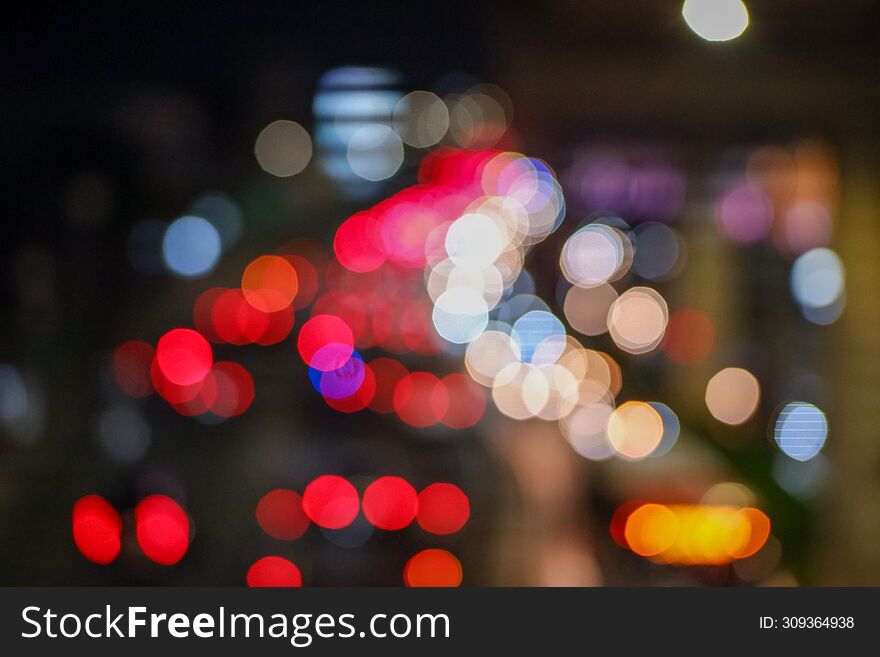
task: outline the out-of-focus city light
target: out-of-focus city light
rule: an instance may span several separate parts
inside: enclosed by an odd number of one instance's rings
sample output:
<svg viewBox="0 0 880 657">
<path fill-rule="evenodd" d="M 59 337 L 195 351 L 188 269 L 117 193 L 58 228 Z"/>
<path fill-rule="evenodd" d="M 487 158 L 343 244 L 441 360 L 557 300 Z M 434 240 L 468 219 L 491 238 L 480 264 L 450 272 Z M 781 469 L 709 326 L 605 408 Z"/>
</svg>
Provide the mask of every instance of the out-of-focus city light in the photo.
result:
<svg viewBox="0 0 880 657">
<path fill-rule="evenodd" d="M 311 138 L 308 133 L 299 123 L 288 120 L 277 120 L 264 127 L 257 137 L 254 148 L 256 158 L 261 168 L 269 174 L 279 177 L 289 177 L 299 173 L 307 166 L 312 157 L 313 148 Z"/>
<path fill-rule="evenodd" d="M 823 488 L 829 475 L 830 465 L 827 458 L 820 453 L 808 460 L 804 461 L 792 458 L 784 453 L 778 453 L 774 459 L 773 464 L 773 477 L 777 484 L 790 494 L 805 501 L 810 501 L 816 498 Z"/>
<path fill-rule="evenodd" d="M 549 312 L 541 310 L 532 310 L 519 317 L 512 327 L 511 336 L 518 346 L 523 362 L 539 365 L 555 362 L 562 353 L 565 346 L 565 330 L 563 324 L 556 316 Z"/>
<path fill-rule="evenodd" d="M 405 423 L 416 428 L 424 428 L 437 424 L 446 412 L 449 404 L 448 393 L 438 377 L 431 372 L 412 372 L 400 379 L 395 387 L 393 395 L 393 406 L 399 418 Z"/>
<path fill-rule="evenodd" d="M 564 310 L 565 316 L 572 328 L 580 333 L 590 336 L 596 336 L 608 332 L 608 314 L 611 307 L 618 298 L 616 290 L 610 285 L 606 283 L 602 283 L 596 286 L 588 288 L 573 286 L 567 292 L 564 301 Z"/>
<path fill-rule="evenodd" d="M 719 232 L 724 236 L 732 241 L 743 243 L 752 243 L 762 240 L 770 231 L 773 219 L 773 208 L 770 201 L 760 189 L 747 184 L 742 184 L 733 187 L 726 191 L 716 205 L 715 214 L 715 219 Z"/>
<path fill-rule="evenodd" d="M 338 368 L 347 362 L 352 356 L 354 339 L 351 329 L 346 323 L 336 316 L 320 314 L 313 317 L 304 324 L 300 331 L 297 341 L 297 348 L 302 358 L 310 367 L 322 371 L 330 371 Z"/>
<path fill-rule="evenodd" d="M 405 144 L 418 148 L 426 148 L 434 145 L 441 141 L 449 128 L 450 120 L 449 111 L 446 105 L 437 95 L 427 91 L 413 91 L 400 99 L 394 109 L 393 120 L 395 130 Z"/>
<path fill-rule="evenodd" d="M 298 280 L 296 270 L 288 260 L 280 256 L 264 255 L 254 260 L 245 268 L 242 278 L 241 288 L 245 298 L 249 304 L 265 313 L 271 313 L 283 310 L 291 304 L 298 290 Z"/>
<path fill-rule="evenodd" d="M 680 433 L 680 422 L 676 413 L 667 405 L 660 402 L 656 402 L 652 401 L 647 403 L 660 415 L 663 425 L 663 431 L 661 440 L 655 449 L 651 452 L 650 456 L 654 458 L 662 456 L 671 450 L 677 441 Z"/>
<path fill-rule="evenodd" d="M 680 267 L 683 246 L 677 232 L 672 228 L 664 224 L 655 222 L 647 222 L 637 225 L 629 235 L 634 245 L 634 251 L 631 271 L 641 277 L 651 281 L 661 281 L 672 277 Z"/>
<path fill-rule="evenodd" d="M 423 530 L 432 534 L 445 535 L 456 533 L 466 524 L 470 516 L 470 503 L 466 494 L 456 485 L 449 483 L 433 483 L 422 490 L 418 495 L 418 509 L 416 517 L 416 521 Z"/>
<path fill-rule="evenodd" d="M 714 418 L 726 424 L 733 425 L 739 425 L 749 420 L 754 414 L 757 409 L 760 398 L 760 386 L 758 381 L 751 373 L 744 369 L 731 367 L 720 370 L 709 381 L 706 388 L 705 401 L 708 409 Z"/>
<path fill-rule="evenodd" d="M 246 576 L 247 587 L 302 587 L 302 577 L 299 568 L 289 560 L 279 556 L 266 556 L 253 563 L 248 570 Z"/>
<path fill-rule="evenodd" d="M 391 476 L 385 476 L 374 480 L 364 491 L 362 503 L 364 515 L 371 524 L 380 529 L 387 530 L 399 530 L 408 526 L 416 517 L 418 506 L 418 496 L 412 485 L 401 477 Z"/>
<path fill-rule="evenodd" d="M 340 529 L 350 525 L 358 514 L 360 507 L 360 499 L 354 486 L 342 477 L 334 475 L 322 475 L 311 482 L 305 489 L 303 495 L 303 509 L 311 521 L 320 526 L 330 529 Z"/>
<path fill-rule="evenodd" d="M 756 501 L 754 492 L 743 484 L 736 482 L 725 481 L 716 484 L 706 491 L 699 502 L 704 505 L 723 505 L 739 507 L 746 507 L 754 505 Z"/>
<path fill-rule="evenodd" d="M 441 549 L 426 549 L 412 556 L 405 565 L 403 577 L 405 585 L 409 587 L 459 587 L 462 580 L 462 570 L 460 562 L 452 553 Z"/>
<path fill-rule="evenodd" d="M 168 566 L 178 563 L 189 549 L 190 523 L 186 513 L 176 501 L 164 495 L 152 495 L 140 500 L 135 509 L 135 517 L 137 541 L 144 554 L 155 563 Z"/>
<path fill-rule="evenodd" d="M 715 341 L 715 326 L 711 319 L 703 312 L 693 309 L 680 309 L 670 315 L 662 347 L 663 351 L 670 360 L 677 364 L 684 365 L 690 365 L 702 362 L 707 359 L 711 352 Z"/>
<path fill-rule="evenodd" d="M 608 441 L 618 454 L 630 460 L 637 460 L 647 457 L 660 445 L 664 435 L 664 424 L 663 419 L 658 411 L 648 403 L 635 401 L 629 401 L 614 409 L 608 420 L 607 429 Z"/>
<path fill-rule="evenodd" d="M 791 287 L 794 298 L 803 306 L 816 309 L 830 307 L 843 296 L 845 288 L 845 275 L 843 263 L 834 251 L 826 248 L 817 248 L 808 251 L 796 259 L 792 267 L 791 274 Z"/>
<path fill-rule="evenodd" d="M 682 14 L 689 27 L 699 36 L 708 41 L 728 41 L 741 35 L 749 25 L 749 14 L 745 4 L 740 0 L 685 0 L 682 9 Z"/>
<path fill-rule="evenodd" d="M 587 288 L 596 286 L 606 282 L 615 280 L 625 274 L 632 262 L 632 246 L 628 238 L 619 230 L 608 225 L 596 223 L 582 228 L 568 239 L 563 247 L 560 263 L 563 273 L 568 280 L 576 285 Z"/>
<path fill-rule="evenodd" d="M 833 224 L 831 216 L 826 206 L 816 201 L 805 200 L 794 203 L 783 215 L 784 239 L 791 253 L 799 255 L 816 248 L 827 247 L 831 240 L 833 229 Z"/>
<path fill-rule="evenodd" d="M 216 416 L 223 418 L 229 418 L 241 415 L 251 406 L 255 396 L 254 382 L 250 373 L 240 364 L 229 361 L 215 362 L 211 372 L 216 388 L 216 397 L 207 409 Z"/>
<path fill-rule="evenodd" d="M 276 489 L 265 494 L 258 502 L 255 513 L 257 522 L 263 531 L 270 536 L 279 540 L 292 541 L 302 536 L 310 525 L 310 521 L 303 508 L 303 501 L 301 496 L 293 490 L 283 489 Z"/>
<path fill-rule="evenodd" d="M 620 508 L 612 521 L 611 531 L 618 543 L 636 553 L 659 563 L 686 565 L 719 565 L 750 557 L 761 549 L 769 538 L 771 526 L 768 517 L 757 508 L 707 504 L 693 505 L 668 505 L 652 503 L 628 503 Z"/>
<path fill-rule="evenodd" d="M 774 438 L 780 449 L 788 456 L 799 461 L 806 461 L 816 456 L 822 448 L 827 437 L 828 429 L 828 423 L 825 414 L 815 405 L 804 402 L 790 402 L 783 407 L 775 421 Z"/>
<path fill-rule="evenodd" d="M 155 352 L 151 344 L 142 341 L 130 340 L 121 344 L 114 350 L 112 366 L 115 380 L 121 389 L 127 394 L 134 397 L 147 397 L 153 392 L 150 376 L 150 369 Z"/>
<path fill-rule="evenodd" d="M 436 390 L 432 396 L 432 403 L 443 425 L 452 429 L 464 429 L 476 425 L 484 415 L 486 407 L 486 393 L 473 381 L 466 375 L 455 373 L 445 375 L 437 385 L 445 389 L 447 400 L 444 412 L 440 412 L 443 404 L 442 393 Z"/>
<path fill-rule="evenodd" d="M 646 221 L 668 222 L 680 212 L 685 198 L 686 183 L 682 172 L 674 165 L 639 152 L 629 153 L 591 151 L 578 156 L 566 176 L 570 191 L 581 206 L 588 212 L 613 212 L 620 215 Z"/>
<path fill-rule="evenodd" d="M 82 555 L 88 560 L 101 565 L 106 565 L 115 560 L 121 549 L 122 522 L 116 509 L 103 497 L 92 494 L 81 498 L 75 503 L 72 513 L 72 527 L 74 543 Z"/>
<path fill-rule="evenodd" d="M 655 289 L 644 287 L 633 287 L 626 291 L 610 305 L 607 319 L 609 332 L 616 345 L 623 350 L 632 354 L 641 354 L 649 352 L 659 346 L 663 339 L 669 318 L 667 303 Z"/>
<path fill-rule="evenodd" d="M 201 334 L 191 329 L 178 328 L 173 329 L 162 336 L 157 344 L 155 361 L 162 373 L 171 383 L 183 386 L 195 384 L 201 381 L 206 377 L 212 366 L 213 358 L 212 350 L 210 345 Z"/>
<path fill-rule="evenodd" d="M 615 455 L 615 450 L 609 441 L 607 431 L 609 420 L 615 408 L 609 404 L 596 402 L 578 407 L 560 422 L 560 428 L 573 449 L 582 456 L 593 461 L 603 461 Z"/>
<path fill-rule="evenodd" d="M 386 125 L 371 124 L 360 127 L 353 133 L 348 141 L 347 159 L 351 170 L 359 177 L 372 182 L 384 180 L 393 176 L 403 163 L 404 155 L 404 150 L 401 138 Z"/>
<path fill-rule="evenodd" d="M 456 143 L 464 148 L 490 148 L 496 145 L 506 132 L 511 118 L 509 114 L 510 103 L 504 92 L 496 86 L 477 85 L 463 94 L 455 94 L 443 98 L 449 105 L 450 122 L 449 131 Z"/>
<path fill-rule="evenodd" d="M 328 71 L 322 76 L 313 100 L 313 111 L 315 118 L 315 139 L 318 151 L 318 162 L 322 170 L 350 197 L 363 198 L 373 193 L 373 182 L 386 179 L 397 171 L 403 159 L 403 144 L 400 138 L 392 129 L 393 113 L 403 95 L 395 88 L 399 82 L 399 76 L 390 70 L 376 67 L 340 67 Z M 355 134 L 359 135 L 352 148 Z"/>
<path fill-rule="evenodd" d="M 202 276 L 213 270 L 220 258 L 222 247 L 220 236 L 216 228 L 208 220 L 195 216 L 183 216 L 171 223 L 166 230 L 162 239 L 162 253 L 165 264 L 171 272 L 185 278 L 194 278 Z"/>
<path fill-rule="evenodd" d="M 468 345 L 465 357 L 465 364 L 471 377 L 477 382 L 486 387 L 491 387 L 497 375 L 505 366 L 521 361 L 521 353 L 519 345 L 509 334 L 495 330 L 487 330 L 481 334 Z"/>
<path fill-rule="evenodd" d="M 382 414 L 387 414 L 395 412 L 394 401 L 394 394 L 398 383 L 410 373 L 400 361 L 393 358 L 381 357 L 368 362 L 369 369 L 374 373 L 376 382 L 376 390 L 369 404 L 370 410 Z"/>
<path fill-rule="evenodd" d="M 641 556 L 649 557 L 657 555 L 669 549 L 675 541 L 679 531 L 679 517 L 667 507 L 659 504 L 644 504 L 630 513 L 625 524 L 624 535 L 626 542 L 632 551 Z"/>
<path fill-rule="evenodd" d="M 457 286 L 448 289 L 437 299 L 432 316 L 434 326 L 441 337 L 453 343 L 462 344 L 468 343 L 478 337 L 486 327 L 488 322 L 488 308 L 484 298 L 479 292 L 470 287 Z"/>
</svg>

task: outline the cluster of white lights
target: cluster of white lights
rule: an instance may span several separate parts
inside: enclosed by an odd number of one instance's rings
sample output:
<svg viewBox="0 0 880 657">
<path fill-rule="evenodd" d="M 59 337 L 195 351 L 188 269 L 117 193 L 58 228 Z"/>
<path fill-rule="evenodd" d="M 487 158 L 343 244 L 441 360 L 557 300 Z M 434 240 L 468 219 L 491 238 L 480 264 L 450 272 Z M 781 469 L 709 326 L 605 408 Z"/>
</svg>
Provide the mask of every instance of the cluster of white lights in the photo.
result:
<svg viewBox="0 0 880 657">
<path fill-rule="evenodd" d="M 666 405 L 632 401 L 617 407 L 615 399 L 622 385 L 620 365 L 608 354 L 587 348 L 567 333 L 563 324 L 528 287 L 517 282 L 530 280 L 522 265 L 528 250 L 558 228 L 564 213 L 564 201 L 558 182 L 545 164 L 513 153 L 501 153 L 486 163 L 481 176 L 483 194 L 453 221 L 438 227 L 427 241 L 426 286 L 434 305 L 433 320 L 437 332 L 450 343 L 466 345 L 464 364 L 472 380 L 489 389 L 497 411 L 515 420 L 539 419 L 559 422 L 563 434 L 579 454 L 596 461 L 615 455 L 632 460 L 667 452 L 678 437 L 678 419 Z M 634 248 L 629 236 L 619 227 L 595 222 L 574 233 L 564 246 L 560 262 L 567 279 L 574 284 L 566 304 L 577 307 L 586 333 L 597 334 L 610 330 L 618 347 L 633 354 L 644 353 L 658 347 L 669 317 L 665 301 L 653 288 L 633 287 L 619 296 L 610 283 L 626 274 L 633 262 Z"/>
</svg>

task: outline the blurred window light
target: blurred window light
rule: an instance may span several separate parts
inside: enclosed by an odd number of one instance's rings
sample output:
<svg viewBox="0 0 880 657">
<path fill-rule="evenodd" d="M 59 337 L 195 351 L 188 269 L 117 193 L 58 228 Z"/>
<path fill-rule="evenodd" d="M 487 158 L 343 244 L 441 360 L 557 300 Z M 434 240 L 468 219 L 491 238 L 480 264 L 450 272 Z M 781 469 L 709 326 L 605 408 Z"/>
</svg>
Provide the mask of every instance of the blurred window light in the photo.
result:
<svg viewBox="0 0 880 657">
<path fill-rule="evenodd" d="M 391 129 L 394 110 L 403 95 L 395 88 L 400 82 L 398 74 L 385 68 L 352 66 L 333 69 L 322 75 L 312 104 L 315 121 L 315 140 L 319 165 L 324 173 L 337 183 L 344 194 L 352 198 L 365 198 L 375 193 L 373 182 L 384 180 L 394 175 L 402 164 L 404 151 L 402 139 Z"/>
<path fill-rule="evenodd" d="M 808 461 L 817 455 L 824 445 L 828 431 L 828 424 L 825 414 L 815 405 L 804 402 L 792 402 L 785 405 L 777 417 L 774 430 L 774 438 L 780 449 L 788 456 L 799 461 Z"/>
<path fill-rule="evenodd" d="M 693 32 L 702 38 L 709 41 L 729 41 L 741 35 L 749 25 L 749 14 L 745 4 L 740 0 L 685 0 L 682 9 L 682 14 L 686 22 Z"/>
</svg>

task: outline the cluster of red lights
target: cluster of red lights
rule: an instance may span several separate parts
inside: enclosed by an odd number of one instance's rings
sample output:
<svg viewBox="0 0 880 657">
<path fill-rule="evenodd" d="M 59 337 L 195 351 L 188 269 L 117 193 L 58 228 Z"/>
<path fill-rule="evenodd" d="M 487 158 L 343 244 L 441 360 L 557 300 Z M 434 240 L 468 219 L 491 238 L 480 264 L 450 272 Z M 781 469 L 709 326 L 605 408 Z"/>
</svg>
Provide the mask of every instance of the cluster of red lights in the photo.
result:
<svg viewBox="0 0 880 657">
<path fill-rule="evenodd" d="M 151 495 L 141 500 L 134 509 L 134 520 L 137 543 L 146 557 L 158 564 L 169 566 L 179 563 L 189 548 L 190 524 L 187 514 L 177 502 L 165 495 Z M 119 513 L 105 498 L 93 494 L 80 498 L 73 507 L 72 518 L 73 539 L 77 548 L 89 561 L 106 566 L 116 559 L 122 547 L 123 523 Z"/>
<path fill-rule="evenodd" d="M 251 375 L 240 363 L 214 360 L 214 345 L 273 345 L 285 341 L 294 329 L 296 311 L 312 308 L 296 339 L 299 355 L 317 376 L 317 388 L 329 406 L 345 414 L 367 409 L 382 414 L 395 413 L 405 424 L 418 428 L 442 425 L 456 430 L 479 422 L 486 409 L 486 392 L 463 373 L 441 376 L 425 371 L 411 371 L 396 358 L 378 357 L 364 363 L 357 351 L 378 347 L 394 354 L 438 355 L 443 346 L 432 325 L 432 305 L 425 295 L 423 271 L 434 240 L 441 247 L 445 229 L 483 192 L 479 173 L 496 152 L 439 149 L 422 160 L 419 183 L 346 220 L 335 232 L 332 259 L 318 245 L 305 241 L 290 242 L 276 255 L 260 255 L 245 268 L 239 288 L 212 287 L 198 295 L 193 307 L 193 328 L 174 328 L 163 335 L 155 346 L 143 341 L 126 341 L 114 351 L 113 368 L 116 381 L 126 394 L 143 398 L 155 392 L 184 416 L 208 413 L 226 419 L 246 412 L 256 393 Z M 310 483 L 301 495 L 288 489 L 269 492 L 257 506 L 257 520 L 266 533 L 281 540 L 295 540 L 313 523 L 332 530 L 350 525 L 362 509 L 368 522 L 383 530 L 402 530 L 414 522 L 431 534 L 452 534 L 465 524 L 471 512 L 467 496 L 453 484 L 435 483 L 418 492 L 400 477 L 381 477 L 369 485 L 361 496 L 346 479 L 326 474 Z M 143 500 L 134 511 L 138 542 L 145 554 L 159 564 L 177 563 L 188 547 L 189 523 L 185 513 L 171 499 L 157 496 Z M 74 539 L 81 552 L 96 563 L 110 563 L 120 551 L 122 524 L 116 511 L 104 499 L 89 495 L 74 508 Z M 407 586 L 459 585 L 462 567 L 454 556 L 442 550 L 424 550 L 410 559 L 403 572 Z M 282 557 L 270 556 L 255 562 L 247 574 L 248 585 L 299 586 L 303 580 L 297 566 Z"/>
<path fill-rule="evenodd" d="M 322 475 L 308 484 L 302 495 L 290 489 L 276 489 L 263 496 L 256 507 L 257 522 L 266 533 L 276 539 L 290 541 L 303 535 L 311 523 L 327 529 L 341 529 L 351 525 L 362 508 L 365 517 L 375 528 L 391 531 L 404 529 L 415 521 L 425 532 L 438 535 L 447 535 L 459 531 L 466 523 L 470 515 L 470 504 L 467 496 L 459 487 L 449 483 L 433 483 L 419 492 L 403 478 L 394 476 L 380 477 L 367 486 L 361 497 L 355 487 L 345 478 L 335 475 Z"/>
<path fill-rule="evenodd" d="M 182 415 L 194 416 L 209 412 L 219 417 L 228 418 L 242 414 L 250 407 L 255 395 L 253 379 L 245 367 L 232 361 L 214 361 L 211 346 L 200 333 L 191 329 L 172 329 L 162 337 L 155 349 L 148 343 L 140 341 L 126 341 L 114 351 L 113 367 L 116 380 L 122 389 L 131 396 L 144 397 L 155 392 Z"/>
<path fill-rule="evenodd" d="M 322 475 L 308 484 L 301 495 L 290 489 L 276 489 L 263 496 L 256 506 L 256 521 L 268 535 L 279 540 L 291 541 L 301 537 L 312 523 L 324 528 L 336 530 L 350 526 L 362 509 L 365 519 L 376 528 L 388 531 L 402 530 L 415 522 L 426 532 L 437 535 L 448 535 L 460 531 L 470 517 L 470 505 L 467 495 L 458 487 L 449 483 L 433 483 L 419 492 L 402 477 L 390 476 L 379 477 L 366 487 L 361 497 L 348 479 L 335 475 Z M 461 579 L 461 568 L 454 556 L 443 550 L 425 550 L 412 557 L 404 569 L 404 582 L 409 586 L 457 586 Z M 293 563 L 281 557 L 269 556 L 255 562 L 247 574 L 248 586 L 298 586 L 302 583 L 299 571 Z"/>
<path fill-rule="evenodd" d="M 432 305 L 424 293 L 423 271 L 430 245 L 483 192 L 480 171 L 497 152 L 439 149 L 422 160 L 418 183 L 349 218 L 336 230 L 333 259 L 315 243 L 300 239 L 288 244 L 276 255 L 260 255 L 245 268 L 239 288 L 212 287 L 198 295 L 193 308 L 193 328 L 172 328 L 155 345 L 129 340 L 115 349 L 114 374 L 123 391 L 138 398 L 156 392 L 182 415 L 195 416 L 209 412 L 224 419 L 246 412 L 254 398 L 254 380 L 242 365 L 229 361 L 214 362 L 212 344 L 273 346 L 287 339 L 295 325 L 295 311 L 311 307 L 310 319 L 301 327 L 296 344 L 303 361 L 318 372 L 333 372 L 337 390 L 329 391 L 316 386 L 330 407 L 348 414 L 368 408 L 379 413 L 395 413 L 403 422 L 419 429 L 439 424 L 457 430 L 475 425 L 486 411 L 485 391 L 461 373 L 441 377 L 429 372 L 410 372 L 399 360 L 381 357 L 364 364 L 354 351 L 378 347 L 395 354 L 414 353 L 425 356 L 438 354 L 442 347 L 431 320 Z M 356 367 L 344 368 L 357 359 Z"/>
</svg>

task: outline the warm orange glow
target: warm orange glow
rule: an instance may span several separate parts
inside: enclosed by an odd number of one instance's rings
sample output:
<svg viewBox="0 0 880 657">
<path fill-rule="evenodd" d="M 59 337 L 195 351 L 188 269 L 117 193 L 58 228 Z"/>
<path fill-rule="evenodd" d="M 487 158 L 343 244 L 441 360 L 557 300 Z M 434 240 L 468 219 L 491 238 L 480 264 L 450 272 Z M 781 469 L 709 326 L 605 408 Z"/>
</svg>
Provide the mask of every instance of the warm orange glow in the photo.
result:
<svg viewBox="0 0 880 657">
<path fill-rule="evenodd" d="M 293 266 L 286 258 L 270 255 L 265 255 L 257 258 L 246 267 L 242 277 L 242 291 L 248 303 L 255 308 L 266 313 L 278 312 L 290 306 L 298 290 L 298 282 L 297 273 Z"/>
<path fill-rule="evenodd" d="M 614 518 L 624 518 L 623 542 L 614 533 L 616 524 L 612 521 L 612 535 L 619 544 L 642 556 L 648 557 L 659 563 L 682 565 L 722 565 L 754 555 L 768 541 L 771 526 L 769 518 L 760 510 L 750 507 L 742 508 L 726 505 L 668 505 L 645 503 L 632 510 L 631 503 L 626 503 Z"/>
<path fill-rule="evenodd" d="M 645 504 L 631 513 L 627 519 L 624 531 L 626 541 L 632 551 L 642 556 L 653 556 L 667 551 L 676 539 L 679 529 L 679 519 L 667 506 L 656 504 Z"/>
<path fill-rule="evenodd" d="M 457 587 L 461 584 L 462 576 L 461 564 L 455 556 L 446 550 L 438 549 L 426 549 L 416 554 L 408 560 L 404 570 L 404 581 L 407 587 Z"/>
</svg>

